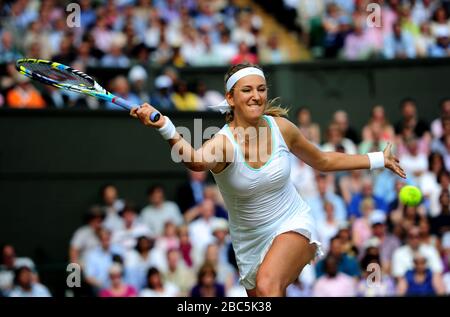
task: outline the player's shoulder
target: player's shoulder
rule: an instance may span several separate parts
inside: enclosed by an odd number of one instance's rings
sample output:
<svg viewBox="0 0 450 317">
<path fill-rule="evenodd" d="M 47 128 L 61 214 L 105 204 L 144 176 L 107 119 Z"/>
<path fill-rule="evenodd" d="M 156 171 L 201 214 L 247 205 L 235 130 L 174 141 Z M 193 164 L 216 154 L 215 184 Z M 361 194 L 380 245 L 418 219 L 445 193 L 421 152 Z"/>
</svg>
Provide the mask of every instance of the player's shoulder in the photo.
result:
<svg viewBox="0 0 450 317">
<path fill-rule="evenodd" d="M 284 117 L 273 117 L 281 133 L 285 136 L 285 135 L 289 135 L 292 133 L 294 133 L 297 128 L 291 121 Z"/>
</svg>

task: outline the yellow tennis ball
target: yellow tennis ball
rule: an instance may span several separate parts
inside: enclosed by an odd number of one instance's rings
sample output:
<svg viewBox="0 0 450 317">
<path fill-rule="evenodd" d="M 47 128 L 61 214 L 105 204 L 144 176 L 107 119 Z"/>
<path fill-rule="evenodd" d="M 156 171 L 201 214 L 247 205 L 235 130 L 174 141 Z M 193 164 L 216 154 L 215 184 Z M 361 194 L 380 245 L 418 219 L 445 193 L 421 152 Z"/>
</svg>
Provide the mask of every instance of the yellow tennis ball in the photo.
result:
<svg viewBox="0 0 450 317">
<path fill-rule="evenodd" d="M 401 203 L 408 206 L 416 206 L 421 202 L 422 198 L 422 194 L 420 190 L 420 189 L 415 186 L 409 185 L 405 185 L 407 186 L 402 187 L 399 193 L 399 198 Z"/>
</svg>

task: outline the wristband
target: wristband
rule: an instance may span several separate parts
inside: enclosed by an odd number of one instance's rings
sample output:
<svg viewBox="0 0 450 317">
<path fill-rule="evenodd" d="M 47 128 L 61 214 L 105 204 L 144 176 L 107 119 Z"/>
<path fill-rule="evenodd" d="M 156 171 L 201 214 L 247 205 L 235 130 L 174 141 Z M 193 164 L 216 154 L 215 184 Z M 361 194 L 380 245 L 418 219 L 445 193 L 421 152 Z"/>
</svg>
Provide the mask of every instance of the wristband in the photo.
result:
<svg viewBox="0 0 450 317">
<path fill-rule="evenodd" d="M 174 138 L 174 137 L 176 133 L 176 129 L 172 122 L 171 121 L 167 116 L 164 116 L 165 120 L 164 126 L 158 129 L 158 130 L 164 139 L 167 140 Z"/>
<path fill-rule="evenodd" d="M 384 153 L 382 152 L 372 152 L 367 154 L 369 158 L 370 163 L 370 167 L 371 171 L 373 169 L 381 168 L 385 166 L 384 157 Z"/>
</svg>

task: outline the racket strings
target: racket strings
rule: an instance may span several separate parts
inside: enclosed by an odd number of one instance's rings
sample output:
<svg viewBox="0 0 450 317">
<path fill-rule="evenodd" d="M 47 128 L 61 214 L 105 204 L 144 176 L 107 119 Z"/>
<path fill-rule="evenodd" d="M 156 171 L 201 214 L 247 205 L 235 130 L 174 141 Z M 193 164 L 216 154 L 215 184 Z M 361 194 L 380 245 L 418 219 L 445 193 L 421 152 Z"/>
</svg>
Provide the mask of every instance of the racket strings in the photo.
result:
<svg viewBox="0 0 450 317">
<path fill-rule="evenodd" d="M 20 64 L 32 72 L 44 77 L 44 78 L 48 78 L 62 84 L 74 85 L 79 86 L 83 86 L 87 88 L 93 87 L 93 80 L 86 75 L 87 78 L 80 76 L 85 75 L 80 72 L 73 70 L 60 69 L 52 67 L 51 64 L 25 62 Z"/>
</svg>

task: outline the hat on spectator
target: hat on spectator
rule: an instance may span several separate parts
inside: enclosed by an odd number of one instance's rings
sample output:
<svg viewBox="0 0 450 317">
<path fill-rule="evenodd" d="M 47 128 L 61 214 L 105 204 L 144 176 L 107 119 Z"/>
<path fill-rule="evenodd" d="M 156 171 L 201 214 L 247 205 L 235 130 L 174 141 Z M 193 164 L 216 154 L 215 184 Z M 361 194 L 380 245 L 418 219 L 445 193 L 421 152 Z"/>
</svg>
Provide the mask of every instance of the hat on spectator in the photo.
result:
<svg viewBox="0 0 450 317">
<path fill-rule="evenodd" d="M 172 85 L 172 81 L 170 77 L 166 75 L 161 75 L 157 77 L 155 81 L 155 87 L 158 89 L 170 88 Z"/>
<path fill-rule="evenodd" d="M 132 67 L 129 72 L 128 77 L 131 82 L 134 82 L 140 80 L 146 80 L 148 77 L 146 70 L 141 66 L 140 65 L 136 65 Z"/>
<path fill-rule="evenodd" d="M 213 233 L 218 230 L 228 231 L 228 221 L 222 218 L 218 218 L 213 222 L 212 227 L 212 231 Z"/>
<path fill-rule="evenodd" d="M 370 237 L 364 244 L 364 248 L 367 249 L 372 247 L 374 248 L 378 248 L 380 246 L 380 242 L 379 238 L 375 237 Z"/>
<path fill-rule="evenodd" d="M 384 212 L 376 210 L 372 213 L 373 214 L 369 216 L 369 220 L 372 225 L 380 224 L 384 224 L 386 221 L 386 216 L 382 213 Z"/>
</svg>

